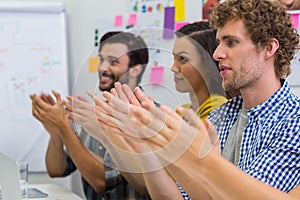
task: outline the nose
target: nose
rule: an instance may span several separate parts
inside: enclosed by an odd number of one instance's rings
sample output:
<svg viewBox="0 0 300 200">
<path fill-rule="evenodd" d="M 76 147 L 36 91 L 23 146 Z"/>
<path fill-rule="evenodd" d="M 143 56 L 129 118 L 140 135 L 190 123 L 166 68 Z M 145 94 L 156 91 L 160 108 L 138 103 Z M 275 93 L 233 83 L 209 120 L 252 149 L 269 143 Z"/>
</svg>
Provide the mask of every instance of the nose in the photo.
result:
<svg viewBox="0 0 300 200">
<path fill-rule="evenodd" d="M 108 69 L 110 65 L 110 63 L 105 59 L 104 59 L 100 61 L 98 67 L 98 71 L 101 72 L 99 71 L 104 71 Z"/>
<path fill-rule="evenodd" d="M 179 68 L 175 61 L 174 61 L 171 67 L 171 71 L 175 73 L 175 72 L 179 72 Z"/>
<path fill-rule="evenodd" d="M 217 61 L 220 61 L 225 58 L 225 54 L 221 46 L 222 45 L 218 45 L 213 54 L 213 59 Z"/>
</svg>

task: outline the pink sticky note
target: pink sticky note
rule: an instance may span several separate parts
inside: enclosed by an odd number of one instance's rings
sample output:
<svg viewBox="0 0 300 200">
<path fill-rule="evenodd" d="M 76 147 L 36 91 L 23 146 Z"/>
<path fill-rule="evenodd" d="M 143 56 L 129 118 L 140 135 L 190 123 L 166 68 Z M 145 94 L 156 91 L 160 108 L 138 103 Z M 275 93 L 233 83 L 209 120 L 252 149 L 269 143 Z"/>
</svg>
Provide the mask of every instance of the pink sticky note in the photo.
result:
<svg viewBox="0 0 300 200">
<path fill-rule="evenodd" d="M 295 29 L 298 29 L 299 21 L 299 14 L 291 14 L 291 18 L 293 25 Z"/>
<path fill-rule="evenodd" d="M 162 82 L 163 81 L 164 73 L 164 68 L 161 66 L 156 66 L 151 68 L 150 83 L 154 83 L 158 84 Z"/>
<path fill-rule="evenodd" d="M 127 26 L 128 25 L 136 25 L 137 21 L 137 15 L 135 14 L 130 14 L 129 17 Z"/>
<path fill-rule="evenodd" d="M 175 30 L 179 30 L 180 28 L 190 23 L 188 22 L 177 22 L 175 26 Z"/>
<path fill-rule="evenodd" d="M 122 26 L 122 15 L 118 15 L 116 16 L 115 17 L 115 21 L 114 25 L 117 26 Z"/>
</svg>

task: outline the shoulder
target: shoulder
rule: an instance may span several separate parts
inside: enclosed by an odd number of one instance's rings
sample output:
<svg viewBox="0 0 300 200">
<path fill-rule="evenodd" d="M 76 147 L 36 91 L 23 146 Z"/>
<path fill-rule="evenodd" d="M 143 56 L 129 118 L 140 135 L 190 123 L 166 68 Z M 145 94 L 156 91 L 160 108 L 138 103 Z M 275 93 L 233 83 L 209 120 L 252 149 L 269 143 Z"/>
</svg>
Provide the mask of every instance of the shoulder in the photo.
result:
<svg viewBox="0 0 300 200">
<path fill-rule="evenodd" d="M 223 116 L 229 115 L 233 115 L 237 114 L 242 107 L 243 100 L 242 99 L 241 95 L 237 95 L 237 96 L 229 100 L 224 103 L 219 107 L 213 110 L 209 115 L 209 119 L 211 120 L 214 118 L 219 118 Z"/>
<path fill-rule="evenodd" d="M 216 94 L 212 94 L 214 95 L 211 95 L 209 99 L 212 104 L 213 109 L 215 109 L 219 107 L 228 101 L 228 99 L 224 96 Z"/>
</svg>

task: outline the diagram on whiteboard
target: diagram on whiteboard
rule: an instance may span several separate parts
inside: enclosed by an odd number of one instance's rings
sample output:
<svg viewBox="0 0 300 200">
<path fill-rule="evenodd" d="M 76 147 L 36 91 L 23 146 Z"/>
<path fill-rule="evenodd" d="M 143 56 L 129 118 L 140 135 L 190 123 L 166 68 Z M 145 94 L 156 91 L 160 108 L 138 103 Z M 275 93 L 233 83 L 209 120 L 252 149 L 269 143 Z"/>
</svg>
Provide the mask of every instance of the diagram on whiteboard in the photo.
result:
<svg viewBox="0 0 300 200">
<path fill-rule="evenodd" d="M 0 121 L 1 131 L 0 136 L 6 140 L 0 140 L 0 151 L 10 157 L 16 160 L 23 160 L 29 162 L 29 167 L 30 171 L 45 171 L 44 160 L 45 153 L 49 136 L 39 122 L 32 116 L 31 102 L 29 95 L 34 93 L 39 94 L 42 92 L 50 93 L 53 88 L 65 96 L 68 92 L 66 41 L 66 34 L 64 17 L 64 13 L 58 12 L 42 12 L 38 13 L 32 12 L 0 12 L 0 94 Z"/>
<path fill-rule="evenodd" d="M 48 82 L 54 82 L 56 74 L 59 70 L 62 64 L 60 52 L 55 49 L 57 44 L 47 40 L 43 41 L 43 37 L 39 37 L 39 35 L 44 35 L 44 33 L 38 33 L 35 31 L 33 32 L 22 30 L 25 29 L 18 21 L 14 22 L 12 21 L 7 22 L 2 20 L 0 23 L 0 41 L 5 41 L 0 43 L 1 72 L 0 77 L 4 86 L 4 90 L 1 91 L 4 103 L 0 105 L 6 107 L 8 120 L 16 121 L 17 120 L 24 120 L 32 118 L 30 114 L 31 110 L 29 106 L 30 104 L 29 94 L 51 89 L 48 85 L 54 86 Z"/>
</svg>

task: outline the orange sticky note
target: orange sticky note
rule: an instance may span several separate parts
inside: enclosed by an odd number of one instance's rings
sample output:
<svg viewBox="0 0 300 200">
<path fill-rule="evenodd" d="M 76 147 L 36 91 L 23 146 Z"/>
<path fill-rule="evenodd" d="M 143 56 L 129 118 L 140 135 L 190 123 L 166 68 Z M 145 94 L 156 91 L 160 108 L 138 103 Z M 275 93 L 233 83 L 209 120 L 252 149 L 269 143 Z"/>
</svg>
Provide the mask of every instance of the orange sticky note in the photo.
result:
<svg viewBox="0 0 300 200">
<path fill-rule="evenodd" d="M 128 25 L 136 25 L 137 21 L 137 15 L 135 14 L 130 14 L 129 17 L 127 26 Z"/>
<path fill-rule="evenodd" d="M 122 15 L 118 15 L 116 16 L 115 17 L 115 21 L 114 25 L 117 26 L 122 26 Z"/>
<path fill-rule="evenodd" d="M 100 60 L 98 56 L 94 56 L 96 57 L 90 57 L 89 60 L 89 72 L 98 72 L 98 67 L 100 63 Z"/>
<path fill-rule="evenodd" d="M 291 14 L 291 18 L 293 25 L 295 29 L 298 29 L 299 23 L 299 14 Z"/>
<path fill-rule="evenodd" d="M 178 21 L 184 21 L 185 19 L 185 0 L 174 0 L 175 14 L 175 19 L 176 23 Z"/>
</svg>

